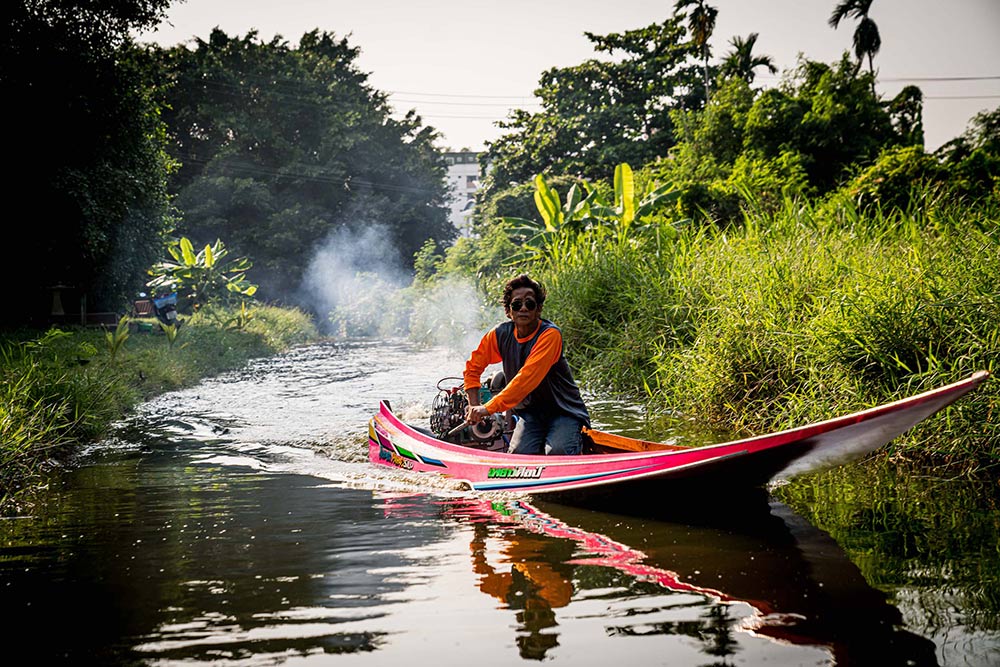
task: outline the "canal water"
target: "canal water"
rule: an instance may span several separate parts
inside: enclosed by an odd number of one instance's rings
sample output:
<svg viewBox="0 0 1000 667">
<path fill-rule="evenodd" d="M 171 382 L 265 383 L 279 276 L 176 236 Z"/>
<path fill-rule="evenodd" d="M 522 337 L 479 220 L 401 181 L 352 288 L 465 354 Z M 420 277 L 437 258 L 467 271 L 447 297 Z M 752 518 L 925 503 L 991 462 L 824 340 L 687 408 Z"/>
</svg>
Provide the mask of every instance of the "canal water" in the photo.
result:
<svg viewBox="0 0 1000 667">
<path fill-rule="evenodd" d="M 990 493 L 953 483 L 950 496 L 972 499 L 951 507 L 944 525 L 927 525 L 884 499 L 865 508 L 855 493 L 840 505 L 824 480 L 803 486 L 797 511 L 766 493 L 735 499 L 729 511 L 698 512 L 654 498 L 636 513 L 609 514 L 553 504 L 529 497 L 479 495 L 367 463 L 367 420 L 383 398 L 412 422 L 426 421 L 438 379 L 461 372 L 462 359 L 446 351 L 386 342 L 318 343 L 151 401 L 52 482 L 44 503 L 33 515 L 0 519 L 0 577 L 7 655 L 28 664 L 212 665 L 508 665 L 534 661 L 576 665 L 803 665 L 999 665 L 997 515 Z M 646 419 L 637 409 L 590 396 L 596 425 L 668 440 L 678 432 Z M 833 503 L 847 516 L 816 511 Z"/>
</svg>

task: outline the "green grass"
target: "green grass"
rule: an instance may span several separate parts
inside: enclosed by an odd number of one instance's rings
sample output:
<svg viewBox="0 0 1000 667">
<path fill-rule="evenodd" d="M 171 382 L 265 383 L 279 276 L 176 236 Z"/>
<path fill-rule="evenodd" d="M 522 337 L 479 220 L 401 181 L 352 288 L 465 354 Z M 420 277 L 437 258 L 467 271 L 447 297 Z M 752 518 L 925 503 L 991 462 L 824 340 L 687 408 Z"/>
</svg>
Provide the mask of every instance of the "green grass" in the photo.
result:
<svg viewBox="0 0 1000 667">
<path fill-rule="evenodd" d="M 47 470 L 81 445 L 106 433 L 109 426 L 144 398 L 192 384 L 202 378 L 240 365 L 250 358 L 268 355 L 317 337 L 311 318 L 301 311 L 260 305 L 248 312 L 209 308 L 183 321 L 173 340 L 151 320 L 136 321 L 128 334 L 108 337 L 102 330 L 74 328 L 64 330 L 8 332 L 0 337 L 0 508 L 9 509 L 25 502 L 32 489 L 44 479 Z"/>
<path fill-rule="evenodd" d="M 1000 242 L 996 201 L 969 208 L 943 204 L 925 211 L 886 214 L 877 209 L 862 212 L 843 201 L 816 205 L 788 200 L 777 213 L 749 213 L 743 225 L 720 229 L 709 226 L 683 228 L 677 240 L 649 232 L 624 241 L 607 234 L 585 233 L 560 246 L 560 261 L 541 261 L 528 268 L 551 288 L 545 312 L 563 327 L 571 359 L 587 384 L 626 393 L 645 392 L 653 406 L 736 432 L 759 433 L 823 419 L 951 382 L 983 368 L 996 373 L 1000 349 Z M 999 388 L 994 379 L 940 417 L 930 420 L 895 445 L 911 457 L 975 468 L 1000 464 Z"/>
</svg>

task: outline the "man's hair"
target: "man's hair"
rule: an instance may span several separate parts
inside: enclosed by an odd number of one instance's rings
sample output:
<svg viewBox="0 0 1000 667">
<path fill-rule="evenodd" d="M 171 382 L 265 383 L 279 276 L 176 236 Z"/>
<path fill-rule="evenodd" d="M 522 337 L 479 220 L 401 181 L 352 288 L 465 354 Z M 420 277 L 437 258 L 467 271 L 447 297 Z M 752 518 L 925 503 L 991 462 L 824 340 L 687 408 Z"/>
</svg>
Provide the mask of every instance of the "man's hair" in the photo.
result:
<svg viewBox="0 0 1000 667">
<path fill-rule="evenodd" d="M 533 290 L 539 309 L 544 302 L 546 297 L 546 290 L 542 284 L 533 280 L 526 274 L 520 274 L 508 282 L 505 286 L 503 292 L 503 306 L 505 312 L 509 311 L 513 292 L 520 288 L 530 288 Z"/>
</svg>

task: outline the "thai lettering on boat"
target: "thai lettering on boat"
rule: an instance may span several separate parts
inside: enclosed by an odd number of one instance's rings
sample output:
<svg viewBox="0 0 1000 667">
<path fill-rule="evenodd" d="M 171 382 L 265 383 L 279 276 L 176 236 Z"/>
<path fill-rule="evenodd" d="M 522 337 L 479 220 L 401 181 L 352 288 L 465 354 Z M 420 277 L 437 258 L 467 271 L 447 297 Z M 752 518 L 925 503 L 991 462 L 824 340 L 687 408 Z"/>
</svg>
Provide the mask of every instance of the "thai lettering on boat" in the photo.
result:
<svg viewBox="0 0 1000 667">
<path fill-rule="evenodd" d="M 489 478 L 540 478 L 546 466 L 528 467 L 520 466 L 511 468 L 489 468 L 488 475 Z"/>
</svg>

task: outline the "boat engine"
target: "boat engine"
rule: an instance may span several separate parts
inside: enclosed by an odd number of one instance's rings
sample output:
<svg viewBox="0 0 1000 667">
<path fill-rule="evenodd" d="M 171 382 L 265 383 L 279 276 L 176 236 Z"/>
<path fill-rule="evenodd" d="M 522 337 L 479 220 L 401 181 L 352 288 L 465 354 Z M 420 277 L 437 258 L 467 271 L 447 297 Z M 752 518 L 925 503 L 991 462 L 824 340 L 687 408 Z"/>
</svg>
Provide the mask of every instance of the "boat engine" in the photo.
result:
<svg viewBox="0 0 1000 667">
<path fill-rule="evenodd" d="M 461 427 L 465 420 L 466 407 L 470 404 L 460 377 L 445 377 L 437 383 L 438 394 L 433 399 L 430 420 L 431 431 L 438 438 L 450 442 L 498 451 L 506 449 L 512 427 L 508 428 L 508 418 L 501 414 L 495 414 L 478 423 Z M 498 372 L 479 388 L 480 405 L 485 403 L 505 385 L 502 372 Z M 445 385 L 450 381 L 458 381 L 460 384 Z"/>
</svg>

